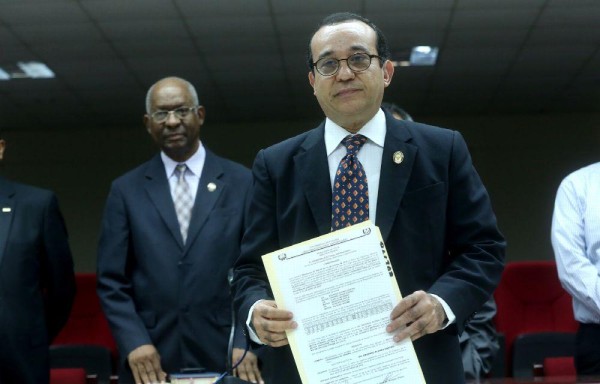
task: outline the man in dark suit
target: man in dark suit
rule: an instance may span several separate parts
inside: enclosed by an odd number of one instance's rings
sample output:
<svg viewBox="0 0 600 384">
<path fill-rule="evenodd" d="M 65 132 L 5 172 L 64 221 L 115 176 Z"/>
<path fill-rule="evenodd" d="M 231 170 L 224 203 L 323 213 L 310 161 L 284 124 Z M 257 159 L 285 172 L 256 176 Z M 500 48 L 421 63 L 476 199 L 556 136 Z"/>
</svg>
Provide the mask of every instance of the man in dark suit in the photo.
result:
<svg viewBox="0 0 600 384">
<path fill-rule="evenodd" d="M 367 215 L 380 229 L 404 298 L 393 309 L 386 330 L 396 342 L 411 337 L 427 383 L 458 383 L 464 380 L 458 337 L 473 314 L 490 296 L 498 282 L 503 269 L 505 242 L 498 230 L 487 192 L 473 167 L 465 142 L 457 132 L 406 121 L 398 121 L 380 109 L 385 87 L 390 84 L 394 70 L 384 36 L 374 24 L 358 15 L 343 13 L 326 17 L 313 35 L 309 47 L 309 80 L 318 101 L 327 118 L 319 127 L 259 152 L 253 168 L 254 181 L 249 212 L 249 223 L 244 238 L 234 280 L 235 302 L 240 317 L 248 319 L 248 334 L 253 341 L 268 345 L 265 350 L 266 382 L 293 384 L 300 382 L 285 332 L 298 327 L 291 312 L 278 308 L 273 300 L 260 255 L 327 233 L 338 224 L 331 194 L 338 189 L 336 170 L 350 157 L 364 168 L 368 185 Z M 365 143 L 356 155 L 342 145 L 348 135 L 356 135 L 352 138 Z"/>
<path fill-rule="evenodd" d="M 144 120 L 148 132 L 161 149 L 160 154 L 114 181 L 107 199 L 98 251 L 98 292 L 121 355 L 120 382 L 150 383 L 165 380 L 165 373 L 177 373 L 183 368 L 203 368 L 219 372 L 226 370 L 227 346 L 231 325 L 231 304 L 227 275 L 239 253 L 251 174 L 244 166 L 216 156 L 200 142 L 200 130 L 205 118 L 205 109 L 199 103 L 196 91 L 190 83 L 180 78 L 169 77 L 159 81 L 148 90 Z M 238 370 L 242 378 L 260 380 L 255 355 L 249 353 Z M 245 339 L 237 337 L 232 360 L 236 360 L 243 354 Z"/>
<path fill-rule="evenodd" d="M 459 342 L 461 350 L 464 371 L 466 380 L 476 380 L 485 377 L 491 370 L 498 351 L 500 347 L 497 333 L 493 321 L 497 308 L 493 295 L 481 308 L 479 308 L 472 318 L 466 325 L 464 330 L 459 336 Z M 388 102 L 382 102 L 382 108 L 390 113 L 394 117 L 399 120 L 414 121 L 410 114 L 396 104 Z"/>
<path fill-rule="evenodd" d="M 49 365 L 48 346 L 67 321 L 75 295 L 75 285 L 74 268 L 65 225 L 55 195 L 50 191 L 10 181 L 0 176 L 0 384 L 38 384 L 49 383 Z M 3 157 L 6 143 L 0 138 L 0 161 Z"/>
</svg>

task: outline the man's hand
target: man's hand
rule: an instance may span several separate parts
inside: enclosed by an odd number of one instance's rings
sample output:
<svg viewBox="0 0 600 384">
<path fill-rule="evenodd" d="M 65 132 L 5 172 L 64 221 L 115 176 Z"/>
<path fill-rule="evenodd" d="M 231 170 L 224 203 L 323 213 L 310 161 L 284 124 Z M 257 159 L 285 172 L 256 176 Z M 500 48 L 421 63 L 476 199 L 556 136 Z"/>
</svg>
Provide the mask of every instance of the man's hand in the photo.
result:
<svg viewBox="0 0 600 384">
<path fill-rule="evenodd" d="M 162 371 L 160 363 L 160 357 L 157 350 L 153 345 L 148 344 L 146 345 L 142 345 L 130 352 L 127 358 L 128 362 L 133 374 L 134 378 L 136 384 L 141 384 L 164 383 L 166 379 L 166 373 Z"/>
<path fill-rule="evenodd" d="M 246 355 L 240 364 L 234 370 L 233 375 L 247 381 L 254 383 L 264 384 L 261 375 L 258 365 L 258 360 L 255 354 L 249 351 L 246 354 Z M 233 348 L 232 357 L 232 366 L 236 364 L 237 362 L 242 356 L 244 352 L 244 349 L 237 348 Z"/>
<path fill-rule="evenodd" d="M 257 303 L 254 308 L 252 314 L 252 323 L 258 337 L 263 343 L 273 347 L 280 347 L 288 344 L 287 336 L 284 330 L 291 329 L 296 329 L 297 323 L 292 320 L 293 314 L 289 311 L 277 308 L 275 301 L 271 300 L 264 300 Z"/>
<path fill-rule="evenodd" d="M 439 301 L 431 295 L 423 291 L 417 291 L 412 294 L 405 297 L 398 303 L 391 313 L 391 322 L 386 328 L 387 333 L 393 333 L 400 330 L 394 337 L 394 341 L 398 342 L 410 336 L 413 341 L 427 334 L 433 333 L 441 329 L 446 317 L 445 311 Z"/>
</svg>

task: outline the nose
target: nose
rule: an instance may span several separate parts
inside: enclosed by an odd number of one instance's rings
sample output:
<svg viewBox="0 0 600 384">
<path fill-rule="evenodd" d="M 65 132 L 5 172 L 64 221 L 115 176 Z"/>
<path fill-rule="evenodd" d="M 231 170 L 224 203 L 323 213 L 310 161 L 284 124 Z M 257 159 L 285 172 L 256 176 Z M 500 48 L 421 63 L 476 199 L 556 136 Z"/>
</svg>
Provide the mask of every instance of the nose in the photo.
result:
<svg viewBox="0 0 600 384">
<path fill-rule="evenodd" d="M 353 79 L 355 76 L 354 70 L 353 72 L 348 65 L 347 59 L 343 59 L 345 60 L 340 60 L 339 65 L 340 66 L 337 73 L 336 74 L 336 78 L 340 81 L 344 81 Z"/>
<path fill-rule="evenodd" d="M 174 111 L 169 111 L 168 114 L 165 124 L 168 126 L 178 126 L 180 123 L 180 119 L 175 115 Z"/>
</svg>

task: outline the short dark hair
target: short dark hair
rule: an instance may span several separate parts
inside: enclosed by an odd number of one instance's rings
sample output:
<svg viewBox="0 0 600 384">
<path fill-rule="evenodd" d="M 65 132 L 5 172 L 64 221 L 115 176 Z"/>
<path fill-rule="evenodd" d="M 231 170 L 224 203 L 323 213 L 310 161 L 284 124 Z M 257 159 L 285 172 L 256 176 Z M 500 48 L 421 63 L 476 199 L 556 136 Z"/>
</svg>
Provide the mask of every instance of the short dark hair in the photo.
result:
<svg viewBox="0 0 600 384">
<path fill-rule="evenodd" d="M 413 121 L 411 115 L 402 108 L 395 104 L 390 102 L 382 102 L 381 107 L 386 110 L 392 114 L 396 113 L 397 114 L 404 120 L 409 121 Z"/>
<path fill-rule="evenodd" d="M 312 38 L 322 27 L 352 21 L 360 21 L 366 24 L 376 32 L 377 42 L 376 40 L 377 54 L 381 57 L 380 64 L 382 67 L 384 62 L 389 59 L 390 53 L 385 36 L 381 30 L 372 22 L 368 19 L 362 16 L 348 12 L 341 12 L 332 14 L 324 18 L 313 32 L 308 42 L 307 61 L 308 68 L 312 71 L 314 68 L 311 47 Z"/>
</svg>

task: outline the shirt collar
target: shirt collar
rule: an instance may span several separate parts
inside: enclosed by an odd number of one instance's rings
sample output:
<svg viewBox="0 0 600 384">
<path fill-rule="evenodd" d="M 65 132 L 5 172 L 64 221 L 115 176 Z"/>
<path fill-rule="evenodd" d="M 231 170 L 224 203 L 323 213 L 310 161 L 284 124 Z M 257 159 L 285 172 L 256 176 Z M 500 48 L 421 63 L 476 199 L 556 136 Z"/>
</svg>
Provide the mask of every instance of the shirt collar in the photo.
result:
<svg viewBox="0 0 600 384">
<path fill-rule="evenodd" d="M 206 151 L 201 141 L 197 150 L 189 159 L 184 162 L 188 168 L 196 177 L 200 177 L 200 175 L 205 159 L 206 155 Z M 167 178 L 170 178 L 173 174 L 177 165 L 181 163 L 175 161 L 169 157 L 161 150 L 161 158 L 165 167 Z"/>
<path fill-rule="evenodd" d="M 364 135 L 365 137 L 376 145 L 383 148 L 387 128 L 386 127 L 386 121 L 384 112 L 380 109 L 379 110 L 372 119 L 365 124 L 357 133 Z M 324 136 L 327 155 L 328 156 L 334 151 L 345 137 L 349 135 L 349 132 L 328 118 L 326 118 Z"/>
</svg>

